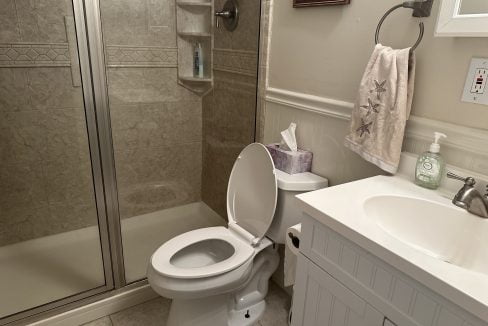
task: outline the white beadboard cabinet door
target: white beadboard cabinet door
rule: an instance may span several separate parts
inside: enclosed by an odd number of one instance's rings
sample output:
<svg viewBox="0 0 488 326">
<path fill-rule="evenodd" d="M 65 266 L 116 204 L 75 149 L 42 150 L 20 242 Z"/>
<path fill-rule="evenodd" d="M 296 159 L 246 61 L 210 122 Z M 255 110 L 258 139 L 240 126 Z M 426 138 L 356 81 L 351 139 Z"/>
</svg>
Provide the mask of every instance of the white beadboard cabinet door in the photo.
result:
<svg viewBox="0 0 488 326">
<path fill-rule="evenodd" d="M 292 326 L 383 326 L 384 316 L 347 288 L 336 280 L 326 272 L 305 257 L 299 253 L 297 264 L 297 277 L 294 296 L 292 319 Z"/>
</svg>

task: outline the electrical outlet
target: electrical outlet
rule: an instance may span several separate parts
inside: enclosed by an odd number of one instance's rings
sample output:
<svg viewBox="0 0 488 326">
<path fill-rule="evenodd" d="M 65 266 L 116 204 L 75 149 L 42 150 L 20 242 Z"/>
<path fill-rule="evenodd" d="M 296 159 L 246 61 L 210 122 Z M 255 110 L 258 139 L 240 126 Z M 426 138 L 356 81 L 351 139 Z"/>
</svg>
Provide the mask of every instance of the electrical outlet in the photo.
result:
<svg viewBox="0 0 488 326">
<path fill-rule="evenodd" d="M 488 91 L 487 87 L 488 77 L 488 58 L 473 58 L 470 67 L 466 81 L 462 99 L 463 102 L 467 102 L 488 105 Z"/>
<path fill-rule="evenodd" d="M 471 93 L 474 94 L 484 94 L 485 90 L 485 88 L 488 76 L 488 69 L 486 68 L 477 68 L 475 74 L 472 84 Z"/>
</svg>

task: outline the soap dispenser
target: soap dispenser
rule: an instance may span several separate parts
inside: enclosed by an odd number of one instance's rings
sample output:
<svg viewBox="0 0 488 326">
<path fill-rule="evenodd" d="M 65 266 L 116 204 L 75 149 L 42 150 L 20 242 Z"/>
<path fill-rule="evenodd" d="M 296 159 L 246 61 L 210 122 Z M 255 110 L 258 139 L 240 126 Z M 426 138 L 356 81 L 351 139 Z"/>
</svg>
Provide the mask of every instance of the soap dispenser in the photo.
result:
<svg viewBox="0 0 488 326">
<path fill-rule="evenodd" d="M 440 146 L 439 141 L 443 138 L 448 138 L 444 133 L 435 132 L 434 135 L 435 141 L 430 146 L 429 151 L 425 152 L 419 156 L 416 167 L 415 180 L 416 184 L 423 187 L 431 189 L 437 189 L 440 185 L 442 177 L 444 173 L 445 167 L 445 162 L 443 158 L 440 154 Z"/>
</svg>

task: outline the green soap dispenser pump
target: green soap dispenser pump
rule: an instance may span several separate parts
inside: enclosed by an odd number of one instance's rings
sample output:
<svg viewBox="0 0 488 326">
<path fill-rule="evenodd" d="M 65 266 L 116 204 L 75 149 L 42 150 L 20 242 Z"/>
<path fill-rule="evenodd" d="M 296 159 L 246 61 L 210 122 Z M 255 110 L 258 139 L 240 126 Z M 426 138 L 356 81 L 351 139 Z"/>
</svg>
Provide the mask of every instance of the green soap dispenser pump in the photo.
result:
<svg viewBox="0 0 488 326">
<path fill-rule="evenodd" d="M 445 134 L 439 132 L 435 132 L 434 135 L 435 141 L 431 145 L 429 151 L 425 152 L 419 156 L 416 167 L 415 178 L 415 183 L 420 186 L 431 189 L 437 189 L 440 185 L 445 169 L 445 162 L 443 158 L 440 154 L 440 146 L 439 141 L 443 138 L 448 138 Z"/>
</svg>

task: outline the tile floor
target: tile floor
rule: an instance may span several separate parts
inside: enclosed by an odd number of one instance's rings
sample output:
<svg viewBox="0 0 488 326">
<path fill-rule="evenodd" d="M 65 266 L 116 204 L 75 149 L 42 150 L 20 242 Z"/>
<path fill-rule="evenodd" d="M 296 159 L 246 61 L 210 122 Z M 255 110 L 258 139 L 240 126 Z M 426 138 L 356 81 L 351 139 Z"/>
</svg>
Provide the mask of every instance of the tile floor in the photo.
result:
<svg viewBox="0 0 488 326">
<path fill-rule="evenodd" d="M 169 309 L 170 301 L 163 298 L 158 298 L 147 302 L 127 309 L 114 314 L 83 325 L 84 326 L 164 326 Z M 287 326 L 288 310 L 290 306 L 290 296 L 275 284 L 271 282 L 269 292 L 267 298 L 267 308 L 265 314 L 256 326 Z"/>
</svg>

